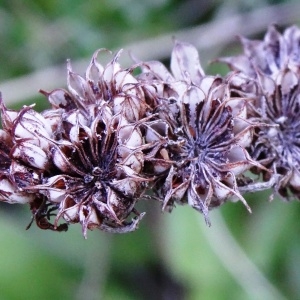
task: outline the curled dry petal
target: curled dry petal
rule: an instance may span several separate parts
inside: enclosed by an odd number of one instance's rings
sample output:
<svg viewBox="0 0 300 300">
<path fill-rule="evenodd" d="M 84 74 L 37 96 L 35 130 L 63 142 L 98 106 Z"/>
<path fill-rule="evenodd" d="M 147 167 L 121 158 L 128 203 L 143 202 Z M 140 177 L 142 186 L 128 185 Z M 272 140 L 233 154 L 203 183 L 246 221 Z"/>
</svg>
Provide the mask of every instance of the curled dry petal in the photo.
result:
<svg viewBox="0 0 300 300">
<path fill-rule="evenodd" d="M 30 107 L 24 107 L 20 112 L 15 120 L 14 119 L 13 132 L 15 138 L 20 139 L 29 139 L 31 143 L 35 144 L 43 149 L 48 149 L 48 141 L 44 138 L 49 138 L 52 132 L 51 128 L 48 122 L 44 119 L 42 115 L 36 112 Z"/>
<path fill-rule="evenodd" d="M 61 89 L 57 89 L 51 92 L 40 91 L 47 96 L 54 109 L 61 108 L 67 111 L 77 108 L 81 110 L 81 113 L 87 116 L 88 112 L 85 111 L 89 105 L 101 105 L 105 102 L 111 107 L 113 114 L 122 113 L 129 122 L 137 121 L 144 116 L 147 108 L 144 93 L 137 79 L 131 74 L 134 68 L 122 69 L 118 61 L 121 52 L 120 50 L 104 68 L 97 60 L 98 54 L 106 49 L 101 49 L 95 52 L 87 69 L 85 78 L 76 73 L 72 70 L 70 62 L 68 62 L 68 91 Z"/>
<path fill-rule="evenodd" d="M 174 76 L 177 80 L 181 80 L 189 83 L 190 84 L 191 82 L 196 85 L 199 85 L 203 76 L 204 76 L 204 72 L 201 66 L 199 58 L 198 52 L 195 47 L 190 44 L 176 41 L 173 50 L 171 60 L 171 69 Z"/>
<path fill-rule="evenodd" d="M 32 167 L 39 169 L 45 170 L 47 168 L 48 162 L 48 157 L 46 153 L 39 147 L 31 143 L 23 141 L 23 142 L 18 143 L 11 151 L 11 155 L 14 159 L 21 160 L 25 164 Z"/>
<path fill-rule="evenodd" d="M 241 37 L 240 39 L 244 49 L 244 54 L 234 57 L 219 58 L 217 61 L 226 62 L 232 70 L 241 72 L 251 78 L 256 77 L 256 72 L 258 71 L 265 75 L 275 79 L 279 75 L 277 74 L 287 68 L 296 73 L 299 73 L 300 61 L 299 57 L 300 49 L 299 43 L 300 39 L 300 29 L 296 26 L 289 27 L 281 34 L 274 25 L 270 25 L 263 40 L 251 40 Z"/>
<path fill-rule="evenodd" d="M 28 203 L 33 200 L 35 196 L 26 192 L 18 191 L 17 187 L 7 178 L 1 176 L 0 181 L 0 196 L 2 201 L 7 202 L 11 204 L 16 204 L 14 203 L 23 204 Z"/>
</svg>

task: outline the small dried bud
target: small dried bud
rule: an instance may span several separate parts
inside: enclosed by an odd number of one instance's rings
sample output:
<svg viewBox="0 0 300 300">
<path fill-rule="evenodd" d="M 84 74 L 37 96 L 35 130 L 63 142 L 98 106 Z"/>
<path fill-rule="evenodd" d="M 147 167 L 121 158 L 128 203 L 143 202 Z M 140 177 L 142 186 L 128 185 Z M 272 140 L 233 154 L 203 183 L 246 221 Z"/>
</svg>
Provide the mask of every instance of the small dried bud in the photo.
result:
<svg viewBox="0 0 300 300">
<path fill-rule="evenodd" d="M 25 107 L 19 112 L 8 110 L 0 99 L 1 110 L 2 114 L 2 125 L 4 129 L 0 131 L 0 196 L 1 200 L 10 203 L 19 203 L 23 204 L 31 201 L 35 198 L 35 194 L 25 190 L 26 187 L 40 183 L 41 178 L 40 174 L 47 164 L 48 160 L 44 151 L 40 148 L 42 141 L 40 142 L 35 132 L 38 131 L 43 132 L 40 121 L 42 116 L 32 111 L 31 107 Z M 27 122 L 26 130 L 20 131 L 19 128 Z"/>
</svg>

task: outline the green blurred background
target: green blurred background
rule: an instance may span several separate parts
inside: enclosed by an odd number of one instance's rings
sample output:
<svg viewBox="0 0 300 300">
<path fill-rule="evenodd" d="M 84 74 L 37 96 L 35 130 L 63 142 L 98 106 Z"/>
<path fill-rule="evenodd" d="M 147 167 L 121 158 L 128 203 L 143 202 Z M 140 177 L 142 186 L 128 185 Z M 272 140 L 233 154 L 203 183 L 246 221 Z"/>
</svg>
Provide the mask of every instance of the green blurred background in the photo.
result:
<svg viewBox="0 0 300 300">
<path fill-rule="evenodd" d="M 276 299 L 300 299 L 300 206 L 299 202 L 284 203 L 278 199 L 269 204 L 268 192 L 247 196 L 253 212 L 250 216 L 241 203 L 229 203 L 210 213 L 212 227 L 207 227 L 202 216 L 188 207 L 178 207 L 170 214 L 160 212 L 159 203 L 139 203 L 139 210 L 147 212 L 138 231 L 125 235 L 112 235 L 98 231 L 89 232 L 87 241 L 82 238 L 80 225 L 72 225 L 67 233 L 58 233 L 39 230 L 34 225 L 29 231 L 24 230 L 31 218 L 28 207 L 0 203 L 0 299 L 88 299 Z M 225 74 L 225 66 L 215 65 L 210 66 L 208 62 L 217 56 L 237 53 L 242 50 L 236 41 L 235 35 L 240 34 L 253 38 L 262 38 L 268 24 L 278 23 L 281 27 L 300 23 L 300 1 L 242 1 L 153 0 L 149 1 L 131 0 L 90 1 L 68 0 L 43 1 L 39 0 L 18 1 L 14 0 L 0 0 L 0 89 L 7 107 L 16 108 L 25 104 L 36 103 L 38 109 L 45 109 L 47 105 L 45 98 L 37 93 L 39 88 L 46 90 L 66 86 L 66 59 L 71 58 L 75 71 L 83 74 L 93 52 L 99 48 L 117 49 L 124 48 L 124 67 L 130 60 L 128 52 L 141 59 L 159 59 L 168 64 L 174 38 L 194 43 L 199 49 L 202 62 L 207 72 Z"/>
</svg>

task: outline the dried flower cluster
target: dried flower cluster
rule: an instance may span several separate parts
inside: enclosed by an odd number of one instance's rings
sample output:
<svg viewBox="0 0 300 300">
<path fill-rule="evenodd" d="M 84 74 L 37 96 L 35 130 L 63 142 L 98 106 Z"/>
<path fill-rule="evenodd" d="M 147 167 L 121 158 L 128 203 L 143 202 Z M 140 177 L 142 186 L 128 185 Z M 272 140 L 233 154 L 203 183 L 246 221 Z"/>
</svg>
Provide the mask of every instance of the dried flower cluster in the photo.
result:
<svg viewBox="0 0 300 300">
<path fill-rule="evenodd" d="M 251 41 L 241 37 L 245 53 L 239 56 L 217 59 L 228 64 L 232 71 L 226 77 L 206 75 L 201 67 L 197 51 L 192 45 L 176 41 L 172 53 L 170 71 L 159 61 L 140 62 L 124 70 L 118 62 L 121 50 L 105 66 L 99 63 L 97 57 L 103 50 L 99 50 L 94 54 L 84 77 L 76 74 L 68 63 L 68 90 L 59 89 L 49 92 L 41 90 L 51 104 L 51 108 L 40 113 L 36 112 L 33 105 L 24 107 L 18 111 L 8 109 L 1 100 L 2 129 L 0 133 L 0 200 L 10 203 L 29 204 L 35 222 L 40 228 L 64 232 L 70 223 L 80 223 L 85 238 L 89 229 L 99 228 L 104 231 L 120 233 L 134 231 L 145 214 L 136 210 L 136 203 L 144 199 L 159 200 L 163 210 L 171 211 L 175 204 L 187 204 L 203 214 L 209 225 L 208 211 L 230 200 L 240 200 L 251 211 L 242 194 L 247 190 L 254 191 L 269 187 L 285 199 L 300 198 L 300 85 L 300 29 L 294 26 L 286 29 L 282 35 L 271 25 L 263 41 Z M 141 70 L 137 76 L 132 75 L 135 69 Z M 259 176 L 249 178 L 250 172 Z"/>
</svg>

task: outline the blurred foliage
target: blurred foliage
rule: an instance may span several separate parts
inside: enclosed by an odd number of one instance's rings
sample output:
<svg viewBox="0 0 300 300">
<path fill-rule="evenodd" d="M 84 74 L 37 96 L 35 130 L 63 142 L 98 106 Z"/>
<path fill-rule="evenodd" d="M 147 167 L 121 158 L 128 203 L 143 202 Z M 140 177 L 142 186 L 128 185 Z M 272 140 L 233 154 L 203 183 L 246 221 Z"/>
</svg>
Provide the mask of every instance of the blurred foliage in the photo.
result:
<svg viewBox="0 0 300 300">
<path fill-rule="evenodd" d="M 64 1 L 42 1 L 37 0 L 28 2 L 12 1 L 5 1 L 0 8 L 0 25 L 2 29 L 0 35 L 2 46 L 0 50 L 0 61 L 1 67 L 0 80 L 33 71 L 34 69 L 65 62 L 66 58 L 72 57 L 72 59 L 79 57 L 90 56 L 98 47 L 112 48 L 132 41 L 151 36 L 177 28 L 179 24 L 172 21 L 168 13 L 177 4 L 167 0 L 139 1 L 135 0 L 95 1 L 68 0 Z"/>
<path fill-rule="evenodd" d="M 24 229 L 30 221 L 30 213 L 28 208 L 7 205 L 1 202 L 0 217 L 1 230 L 0 235 L 1 250 L 0 265 L 0 299 L 46 299 L 228 299 L 257 299 L 246 293 L 215 253 L 215 251 L 231 252 L 230 245 L 219 244 L 218 249 L 213 249 L 204 231 L 217 237 L 223 234 L 223 228 L 215 228 L 214 221 L 215 211 L 211 213 L 212 228 L 205 226 L 202 216 L 188 207 L 178 207 L 170 214 L 160 212 L 158 203 L 141 204 L 140 211 L 146 210 L 147 214 L 138 231 L 127 235 L 110 235 L 99 231 L 89 232 L 87 241 L 82 238 L 79 225 L 70 226 L 68 233 L 44 232 L 33 226 L 28 232 Z M 1 0 L 0 5 L 0 81 L 5 80 L 49 66 L 65 62 L 66 58 L 89 57 L 98 47 L 115 48 L 131 42 L 210 21 L 223 15 L 250 10 L 256 7 L 279 3 L 284 1 L 248 1 L 244 0 L 216 1 L 153 0 L 149 1 L 125 0 L 82 1 L 78 0 L 52 1 L 31 0 L 24 2 L 13 0 Z M 228 203 L 220 209 L 233 237 L 237 240 L 249 257 L 260 269 L 273 286 L 289 299 L 300 299 L 300 250 L 299 223 L 300 205 L 296 202 L 287 204 L 276 199 L 270 204 L 266 192 L 247 197 L 253 211 L 251 216 L 241 203 Z M 44 102 L 32 98 L 27 104 L 37 101 L 39 110 L 46 108 Z M 214 65 L 210 70 L 218 73 L 224 70 Z M 199 219 L 204 224 L 199 226 Z"/>
</svg>

